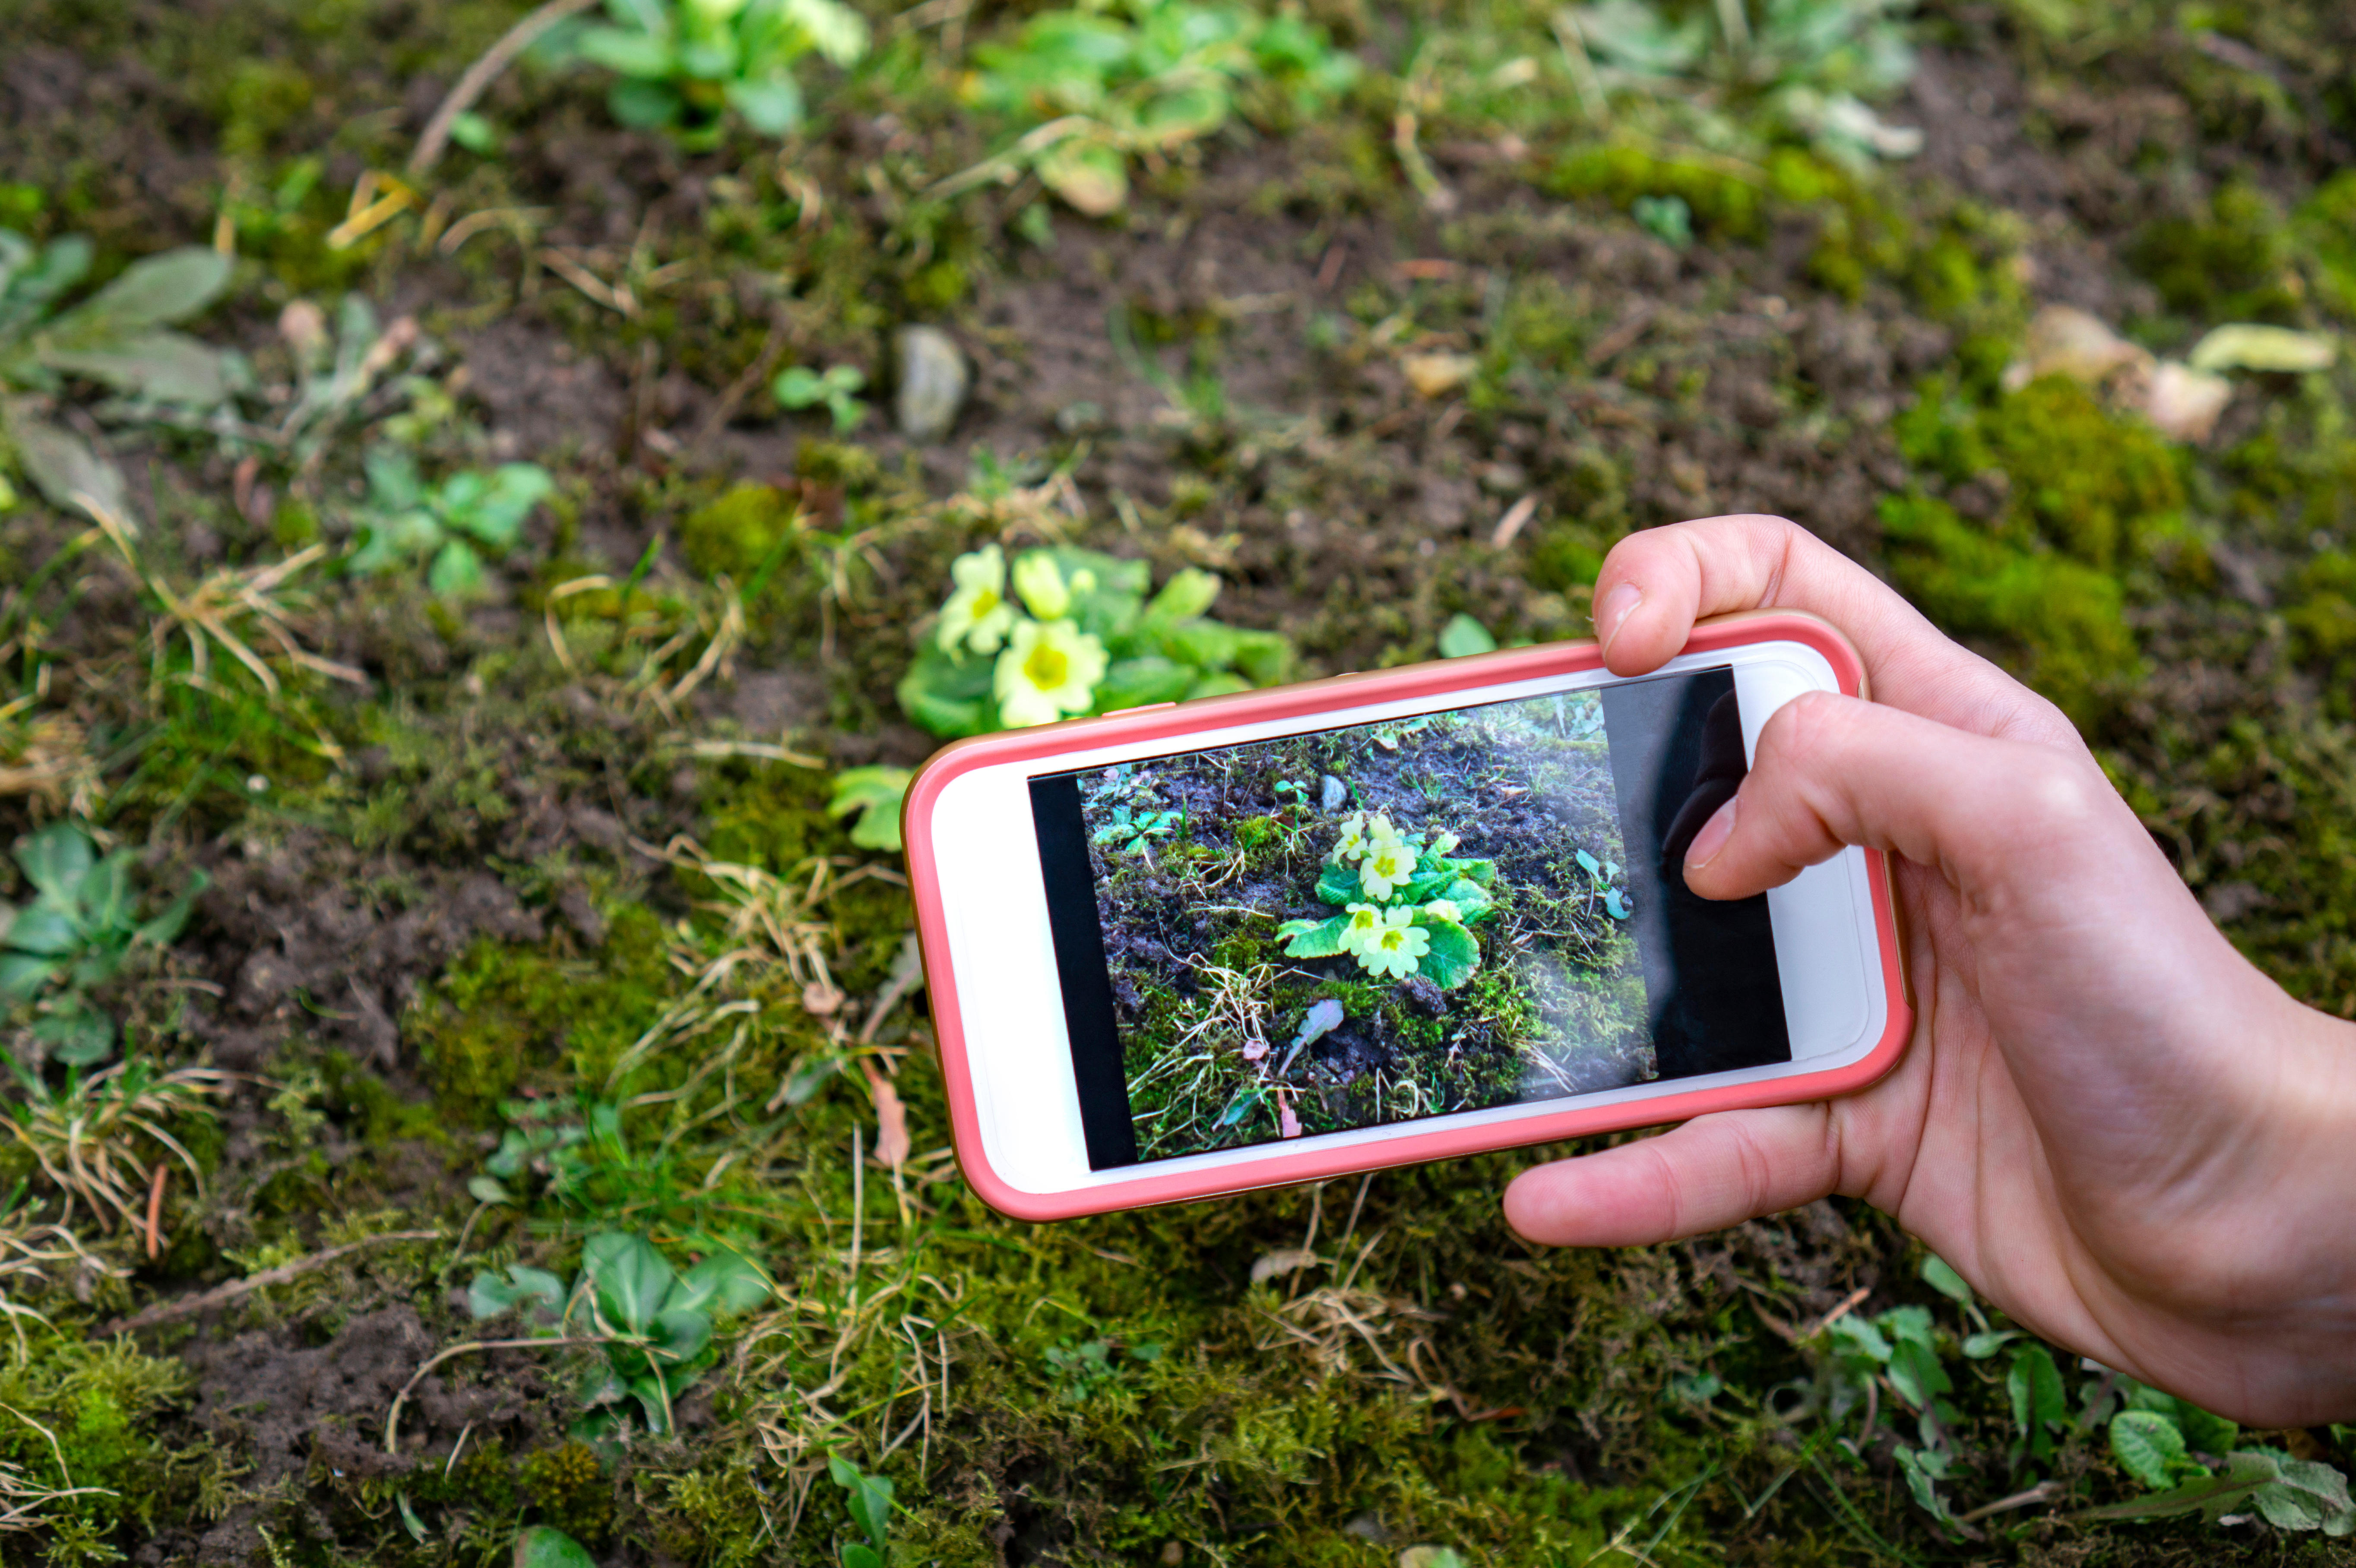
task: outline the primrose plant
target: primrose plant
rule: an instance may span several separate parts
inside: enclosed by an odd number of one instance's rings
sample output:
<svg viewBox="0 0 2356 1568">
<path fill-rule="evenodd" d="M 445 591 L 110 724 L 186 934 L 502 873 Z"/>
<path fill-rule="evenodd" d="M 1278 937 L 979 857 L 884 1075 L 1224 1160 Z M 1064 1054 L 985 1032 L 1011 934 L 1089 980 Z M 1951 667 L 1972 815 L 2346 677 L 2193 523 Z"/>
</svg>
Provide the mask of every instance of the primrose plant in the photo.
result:
<svg viewBox="0 0 2356 1568">
<path fill-rule="evenodd" d="M 1421 976 L 1447 990 L 1463 986 L 1480 966 L 1480 947 L 1470 928 L 1491 912 L 1494 862 L 1452 855 L 1461 841 L 1453 833 L 1401 834 L 1385 814 L 1358 811 L 1345 817 L 1314 888 L 1319 900 L 1344 912 L 1321 922 L 1296 918 L 1277 928 L 1289 956 L 1300 957 L 1350 956 L 1367 973 L 1392 980 Z"/>
<path fill-rule="evenodd" d="M 57 1060 L 77 1068 L 101 1061 L 114 1049 L 115 1023 L 86 993 L 118 974 L 138 948 L 165 946 L 182 930 L 206 881 L 200 873 L 181 895 L 155 918 L 141 923 L 131 880 L 132 852 L 126 848 L 101 858 L 88 834 L 69 823 L 56 823 L 17 843 L 14 855 L 37 896 L 21 909 L 0 903 L 0 997 L 33 1005 L 37 1012 L 31 1030 Z"/>
<path fill-rule="evenodd" d="M 782 136 L 802 123 L 806 103 L 796 69 L 813 53 L 839 68 L 849 68 L 864 56 L 871 41 L 867 23 L 858 11 L 838 0 L 606 0 L 607 21 L 571 29 L 553 45 L 554 53 L 576 57 L 616 73 L 607 101 L 617 121 L 634 128 L 668 130 L 692 150 L 717 146 L 731 112 L 764 135 Z"/>
<path fill-rule="evenodd" d="M 363 514 L 361 542 L 348 560 L 348 570 L 358 574 L 384 574 L 426 560 L 429 586 L 439 594 L 462 595 L 480 592 L 484 582 L 484 554 L 501 555 L 515 544 L 531 510 L 555 489 L 552 475 L 534 464 L 509 463 L 491 472 L 461 471 L 431 486 L 423 480 L 412 459 L 393 447 L 380 446 L 364 460 L 370 488 Z"/>
<path fill-rule="evenodd" d="M 615 1435 L 627 1424 L 629 1403 L 635 1402 L 648 1432 L 672 1431 L 675 1401 L 717 1360 L 711 1344 L 716 1320 L 746 1311 L 769 1297 L 773 1287 L 759 1268 L 737 1253 L 719 1249 L 681 1275 L 642 1236 L 609 1232 L 593 1235 L 584 1243 L 580 1274 L 569 1293 L 557 1275 L 516 1264 L 501 1274 L 478 1272 L 468 1292 L 469 1311 L 478 1320 L 520 1312 L 535 1336 L 590 1340 L 602 1352 L 577 1392 L 586 1413 L 573 1430 L 583 1438 Z"/>
</svg>

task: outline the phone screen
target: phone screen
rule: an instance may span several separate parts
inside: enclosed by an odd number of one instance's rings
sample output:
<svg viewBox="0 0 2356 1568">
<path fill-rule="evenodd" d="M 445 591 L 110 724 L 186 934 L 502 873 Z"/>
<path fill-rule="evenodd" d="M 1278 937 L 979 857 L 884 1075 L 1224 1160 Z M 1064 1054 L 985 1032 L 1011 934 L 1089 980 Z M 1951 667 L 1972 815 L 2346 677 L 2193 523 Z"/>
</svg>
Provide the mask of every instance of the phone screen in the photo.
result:
<svg viewBox="0 0 2356 1568">
<path fill-rule="evenodd" d="M 1733 670 L 1720 667 L 1035 777 L 1031 794 L 1089 1163 L 1098 1169 L 1790 1061 L 1791 1051 L 1766 898 L 1716 903 L 1690 893 L 1680 871 L 1687 846 L 1747 772 Z"/>
</svg>

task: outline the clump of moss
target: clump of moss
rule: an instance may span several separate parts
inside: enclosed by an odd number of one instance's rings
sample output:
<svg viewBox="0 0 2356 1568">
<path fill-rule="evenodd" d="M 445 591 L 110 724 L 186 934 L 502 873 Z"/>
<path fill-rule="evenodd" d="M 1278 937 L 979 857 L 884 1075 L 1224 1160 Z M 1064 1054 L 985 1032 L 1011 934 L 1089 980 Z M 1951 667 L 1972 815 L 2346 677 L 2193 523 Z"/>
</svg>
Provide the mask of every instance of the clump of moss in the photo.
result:
<svg viewBox="0 0 2356 1568">
<path fill-rule="evenodd" d="M 2049 376 L 2000 400 L 1977 421 L 1987 456 L 2011 479 L 2014 512 L 2045 540 L 2079 561 L 2108 571 L 2145 555 L 2158 528 L 2181 512 L 2185 498 L 2174 455 L 2160 436 L 2147 426 L 2109 414 L 2086 388 L 2062 378 Z"/>
<path fill-rule="evenodd" d="M 2286 585 L 2285 620 L 2292 630 L 2300 656 L 2319 666 L 2326 677 L 2327 706 L 2340 719 L 2356 718 L 2356 552 L 2343 550 L 2321 553 L 2295 573 Z"/>
<path fill-rule="evenodd" d="M 727 574 L 742 588 L 747 588 L 755 575 L 787 552 L 800 519 L 799 507 L 782 491 L 771 485 L 747 483 L 736 485 L 713 501 L 691 512 L 680 525 L 680 544 L 691 564 L 707 579 Z"/>
<path fill-rule="evenodd" d="M 30 1483 L 61 1491 L 90 1488 L 50 1503 L 43 1512 L 53 1536 L 50 1561 L 105 1562 L 120 1559 L 108 1542 L 134 1520 L 146 1530 L 187 1505 L 191 1456 L 183 1443 L 167 1443 L 161 1435 L 161 1419 L 186 1393 L 188 1373 L 177 1360 L 148 1357 L 126 1339 L 90 1340 L 37 1324 L 29 1328 L 29 1355 L 10 1357 L 0 1375 L 0 1459 L 16 1467 Z"/>
<path fill-rule="evenodd" d="M 581 1078 L 596 1078 L 659 1014 L 669 998 L 673 980 L 660 922 L 641 905 L 626 904 L 607 911 L 607 939 L 594 963 L 572 958 L 550 944 L 517 945 L 485 938 L 468 948 L 403 1018 L 404 1030 L 423 1056 L 436 1111 L 453 1124 L 483 1125 L 496 1106 L 531 1077 L 569 1064 Z"/>
<path fill-rule="evenodd" d="M 2094 721 L 2108 695 L 2140 670 L 2136 643 L 2125 620 L 2123 590 L 2115 577 L 2049 549 L 2040 550 L 1973 526 L 1941 501 L 1917 494 L 1886 499 L 1880 512 L 1899 586 L 1939 624 L 1959 634 L 1997 639 L 2017 654 L 2022 675 L 2083 726 Z"/>
<path fill-rule="evenodd" d="M 576 1440 L 527 1456 L 518 1477 L 519 1490 L 538 1510 L 541 1520 L 588 1544 L 602 1541 L 611 1530 L 616 1507 L 613 1484 L 594 1449 L 588 1444 Z"/>
<path fill-rule="evenodd" d="M 2237 180 L 2222 185 L 2212 196 L 2206 214 L 2159 219 L 2145 229 L 2127 250 L 2129 264 L 2157 286 L 2169 309 L 2203 320 L 2295 320 L 2299 304 L 2297 283 L 2288 273 L 2289 248 L 2285 219 L 2272 198 L 2254 186 Z"/>
</svg>

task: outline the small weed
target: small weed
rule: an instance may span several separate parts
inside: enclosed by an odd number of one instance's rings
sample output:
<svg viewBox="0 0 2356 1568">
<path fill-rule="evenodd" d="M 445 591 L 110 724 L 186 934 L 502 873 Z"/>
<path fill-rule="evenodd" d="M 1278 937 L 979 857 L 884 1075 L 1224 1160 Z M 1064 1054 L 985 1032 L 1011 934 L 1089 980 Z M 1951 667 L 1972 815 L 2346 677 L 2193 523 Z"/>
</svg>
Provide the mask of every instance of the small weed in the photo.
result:
<svg viewBox="0 0 2356 1568">
<path fill-rule="evenodd" d="M 827 814 L 839 818 L 857 813 L 859 819 L 851 829 L 851 843 L 862 848 L 894 852 L 903 848 L 900 809 L 913 771 L 882 764 L 849 769 L 837 775 Z"/>
<path fill-rule="evenodd" d="M 616 1436 L 629 1428 L 626 1402 L 635 1400 L 647 1432 L 671 1431 L 673 1403 L 716 1360 L 711 1345 L 715 1318 L 735 1315 L 768 1298 L 773 1288 L 759 1269 L 737 1253 L 719 1250 L 681 1275 L 643 1237 L 605 1231 L 585 1242 L 581 1272 L 569 1294 L 557 1275 L 522 1264 L 510 1264 L 504 1277 L 487 1271 L 477 1274 L 468 1294 L 468 1308 L 478 1321 L 520 1310 L 535 1334 L 591 1341 L 603 1354 L 577 1392 L 577 1402 L 589 1412 L 574 1425 L 577 1437 Z"/>
<path fill-rule="evenodd" d="M 347 560 L 348 570 L 359 574 L 385 573 L 429 560 L 428 584 L 436 593 L 456 597 L 479 592 L 484 585 L 484 554 L 502 555 L 518 541 L 525 519 L 555 488 L 547 471 L 532 464 L 506 464 L 490 473 L 461 471 L 429 487 L 422 479 L 412 458 L 394 447 L 379 445 L 366 458 L 369 494 L 362 515 L 360 543 Z"/>
<path fill-rule="evenodd" d="M 845 1542 L 841 1548 L 841 1568 L 884 1568 L 888 1559 L 888 1541 L 894 1488 L 892 1481 L 866 1472 L 838 1454 L 828 1456 L 829 1477 L 844 1491 L 850 1516 L 866 1538 L 863 1542 Z"/>
<path fill-rule="evenodd" d="M 823 406 L 830 414 L 837 435 L 847 434 L 858 427 L 870 411 L 856 396 L 866 385 L 865 374 L 851 365 L 837 365 L 821 373 L 802 366 L 791 367 L 777 375 L 772 389 L 779 404 L 790 410 L 805 410 Z"/>
<path fill-rule="evenodd" d="M 607 94 L 614 118 L 627 127 L 669 130 L 691 150 L 717 147 L 731 112 L 761 134 L 780 137 L 802 123 L 805 101 L 796 68 L 813 52 L 844 69 L 865 56 L 871 37 L 861 13 L 837 0 L 606 0 L 609 22 L 572 28 L 552 48 L 611 70 L 619 78 Z"/>
<path fill-rule="evenodd" d="M 178 898 L 153 919 L 139 923 L 131 881 L 132 852 L 126 848 L 101 858 L 86 831 L 60 821 L 19 842 L 14 853 L 37 897 L 19 911 L 0 902 L 0 997 L 34 1003 L 39 1011 L 31 1029 L 56 1061 L 78 1067 L 91 1066 L 112 1052 L 116 1035 L 114 1021 L 90 998 L 89 990 L 113 978 L 141 946 L 161 947 L 177 937 L 207 880 L 200 871 Z"/>
</svg>

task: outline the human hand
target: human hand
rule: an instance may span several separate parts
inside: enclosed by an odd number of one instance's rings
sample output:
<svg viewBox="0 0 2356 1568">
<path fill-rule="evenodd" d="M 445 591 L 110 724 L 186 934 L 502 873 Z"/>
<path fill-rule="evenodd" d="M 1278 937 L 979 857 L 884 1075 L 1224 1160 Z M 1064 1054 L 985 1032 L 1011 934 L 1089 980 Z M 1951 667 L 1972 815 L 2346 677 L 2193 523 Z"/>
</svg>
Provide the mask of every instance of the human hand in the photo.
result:
<svg viewBox="0 0 2356 1568">
<path fill-rule="evenodd" d="M 1768 607 L 1812 612 L 1844 630 L 1861 652 L 1874 701 L 1812 694 L 1770 718 L 1740 792 L 1700 830 L 1685 859 L 1688 885 L 1708 898 L 1748 897 L 1856 844 L 1890 853 L 1919 1013 L 1909 1052 L 1870 1088 L 1833 1101 L 1704 1115 L 1663 1136 L 1524 1172 L 1505 1195 L 1507 1219 L 1526 1238 L 1557 1244 L 1629 1245 L 1690 1236 L 1841 1192 L 1889 1212 L 2016 1320 L 2045 1338 L 2222 1414 L 2262 1425 L 2304 1424 L 2356 1415 L 2356 1247 L 2347 1218 L 2356 1193 L 2356 1027 L 2298 1005 L 2219 934 L 2059 709 L 1939 633 L 1890 588 L 1786 520 L 1740 515 L 1685 523 L 1625 539 L 1604 562 L 1595 599 L 1607 664 L 1621 676 L 1649 672 L 1680 649 L 1697 616 Z"/>
</svg>

